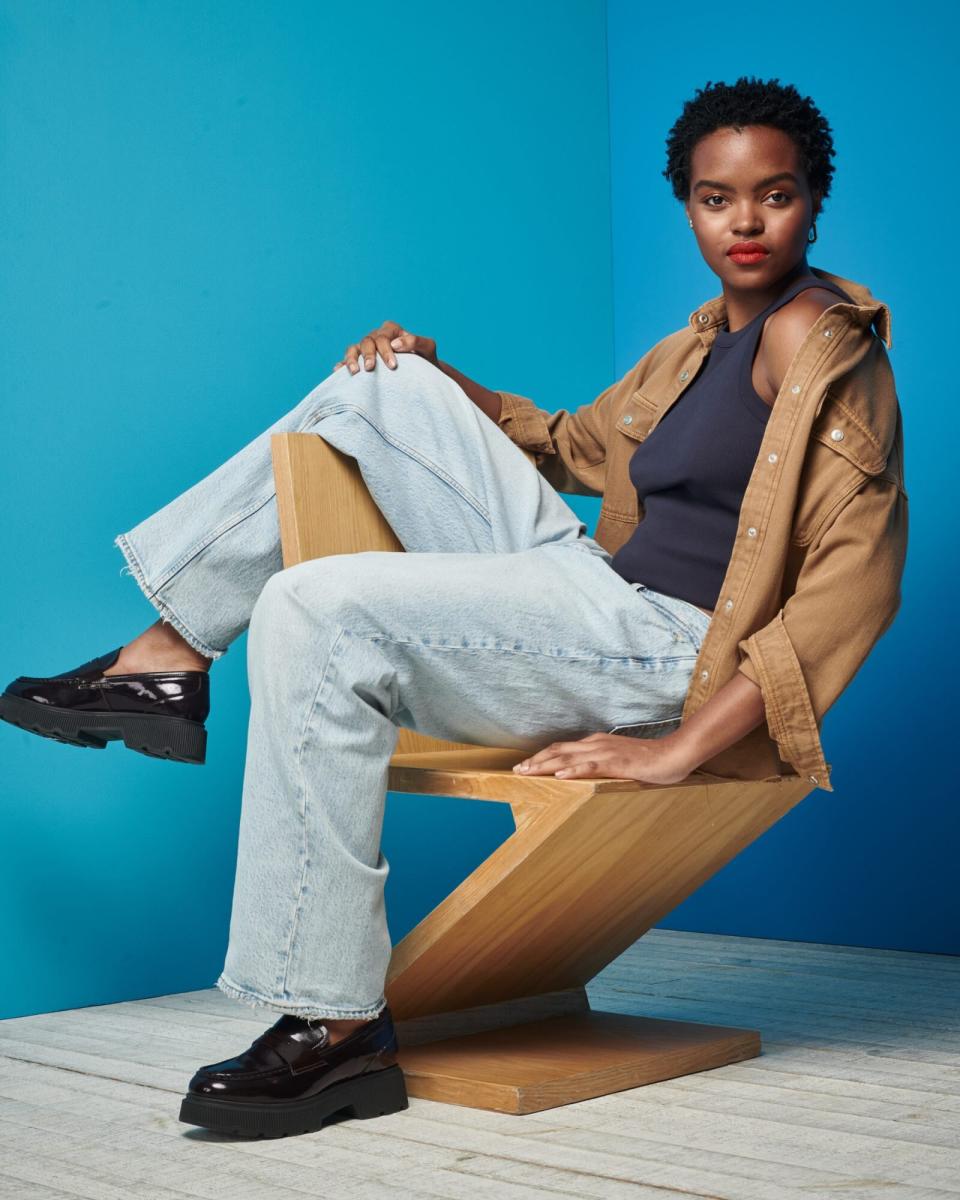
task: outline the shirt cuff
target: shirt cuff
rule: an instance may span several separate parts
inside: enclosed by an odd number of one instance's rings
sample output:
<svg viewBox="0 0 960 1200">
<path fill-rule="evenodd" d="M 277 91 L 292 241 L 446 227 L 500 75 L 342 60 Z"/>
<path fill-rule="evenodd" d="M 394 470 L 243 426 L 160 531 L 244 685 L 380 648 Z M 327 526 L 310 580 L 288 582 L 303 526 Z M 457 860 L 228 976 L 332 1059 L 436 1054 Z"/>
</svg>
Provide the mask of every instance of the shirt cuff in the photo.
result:
<svg viewBox="0 0 960 1200">
<path fill-rule="evenodd" d="M 825 761 L 817 723 L 801 666 L 783 620 L 781 612 L 767 625 L 737 645 L 744 657 L 739 666 L 740 670 L 760 686 L 764 701 L 767 725 L 782 758 L 815 785 L 827 791 L 833 791 L 829 764 Z"/>
<path fill-rule="evenodd" d="M 759 675 L 751 659 L 748 657 L 741 660 L 738 670 L 758 686 L 761 686 Z"/>
<path fill-rule="evenodd" d="M 501 411 L 498 423 L 511 440 L 523 448 L 534 452 L 555 453 L 553 441 L 547 421 L 547 416 L 527 397 L 497 389 L 497 393 L 501 398 Z"/>
</svg>

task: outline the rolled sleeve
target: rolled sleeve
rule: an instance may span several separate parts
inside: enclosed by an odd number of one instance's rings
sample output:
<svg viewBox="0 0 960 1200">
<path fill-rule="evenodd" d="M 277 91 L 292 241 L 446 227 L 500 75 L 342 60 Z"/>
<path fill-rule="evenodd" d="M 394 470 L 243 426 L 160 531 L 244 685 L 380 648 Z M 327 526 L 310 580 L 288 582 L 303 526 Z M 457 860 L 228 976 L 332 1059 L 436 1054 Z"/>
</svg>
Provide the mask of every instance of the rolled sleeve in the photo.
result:
<svg viewBox="0 0 960 1200">
<path fill-rule="evenodd" d="M 907 495 L 890 479 L 871 476 L 844 504 L 806 556 L 793 593 L 773 620 L 737 645 L 743 657 L 738 669 L 762 689 L 769 732 L 777 743 L 782 759 L 823 789 L 833 791 L 819 735 L 823 717 L 855 675 L 878 640 L 893 621 L 901 602 L 901 580 L 906 557 L 908 526 Z"/>
<path fill-rule="evenodd" d="M 504 391 L 498 391 L 501 401 L 501 411 L 498 423 L 501 427 L 515 443 L 526 450 L 553 453 L 553 444 L 547 419 L 550 414 L 540 409 L 527 397 Z"/>
</svg>

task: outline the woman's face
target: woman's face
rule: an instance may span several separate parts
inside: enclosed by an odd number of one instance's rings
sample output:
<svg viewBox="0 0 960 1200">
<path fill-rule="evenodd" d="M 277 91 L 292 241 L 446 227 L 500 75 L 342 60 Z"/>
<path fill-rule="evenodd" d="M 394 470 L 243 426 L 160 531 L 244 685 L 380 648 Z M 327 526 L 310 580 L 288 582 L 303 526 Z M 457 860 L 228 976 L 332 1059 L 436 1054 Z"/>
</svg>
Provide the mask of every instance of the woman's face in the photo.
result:
<svg viewBox="0 0 960 1200">
<path fill-rule="evenodd" d="M 796 144 L 785 132 L 767 125 L 744 126 L 739 133 L 731 127 L 723 127 L 697 141 L 691 157 L 691 191 L 685 207 L 704 260 L 726 285 L 736 290 L 766 290 L 806 257 L 808 231 L 819 210 L 819 196 L 811 194 Z M 729 250 L 739 242 L 756 242 L 768 252 L 752 260 L 730 258 Z"/>
</svg>

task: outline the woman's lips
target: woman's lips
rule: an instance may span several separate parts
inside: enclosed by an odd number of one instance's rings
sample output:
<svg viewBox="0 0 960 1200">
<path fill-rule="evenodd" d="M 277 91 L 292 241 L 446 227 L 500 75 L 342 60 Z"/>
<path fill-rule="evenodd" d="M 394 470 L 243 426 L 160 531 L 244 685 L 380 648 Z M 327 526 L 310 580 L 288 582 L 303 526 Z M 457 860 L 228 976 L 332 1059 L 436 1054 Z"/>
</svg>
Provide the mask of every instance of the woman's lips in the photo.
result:
<svg viewBox="0 0 960 1200">
<path fill-rule="evenodd" d="M 755 243 L 744 243 L 736 246 L 728 252 L 728 257 L 738 264 L 749 264 L 758 262 L 766 258 L 769 253 L 766 249 Z"/>
</svg>

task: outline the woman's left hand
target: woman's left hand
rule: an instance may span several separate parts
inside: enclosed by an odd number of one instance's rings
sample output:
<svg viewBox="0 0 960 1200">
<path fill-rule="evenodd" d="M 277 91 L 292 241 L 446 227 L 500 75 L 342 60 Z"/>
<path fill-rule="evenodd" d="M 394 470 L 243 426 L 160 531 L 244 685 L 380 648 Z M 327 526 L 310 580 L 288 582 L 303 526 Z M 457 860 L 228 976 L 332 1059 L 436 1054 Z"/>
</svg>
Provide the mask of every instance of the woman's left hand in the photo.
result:
<svg viewBox="0 0 960 1200">
<path fill-rule="evenodd" d="M 607 778 L 624 778 L 659 784 L 671 784 L 685 779 L 696 766 L 683 751 L 682 743 L 671 741 L 671 735 L 656 739 L 647 739 L 597 732 L 578 740 L 554 742 L 512 767 L 516 774 L 527 776 L 550 774 L 562 779 Z"/>
</svg>

